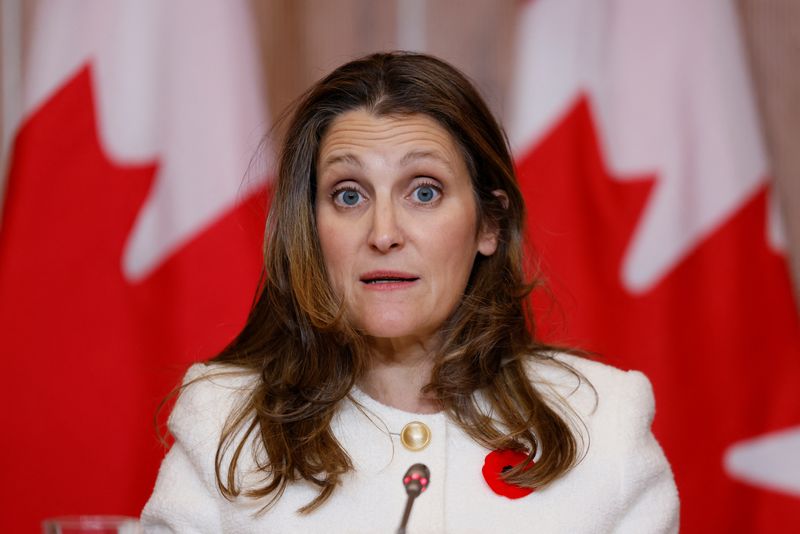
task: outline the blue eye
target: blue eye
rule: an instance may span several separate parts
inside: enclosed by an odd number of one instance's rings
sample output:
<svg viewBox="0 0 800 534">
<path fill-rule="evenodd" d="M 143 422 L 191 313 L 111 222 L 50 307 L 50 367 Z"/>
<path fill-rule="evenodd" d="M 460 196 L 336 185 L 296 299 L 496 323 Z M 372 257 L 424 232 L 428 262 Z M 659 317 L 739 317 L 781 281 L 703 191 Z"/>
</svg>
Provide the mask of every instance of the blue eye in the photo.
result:
<svg viewBox="0 0 800 534">
<path fill-rule="evenodd" d="M 416 201 L 423 203 L 429 203 L 435 199 L 440 194 L 436 187 L 429 185 L 421 185 L 415 189 L 412 195 Z"/>
<path fill-rule="evenodd" d="M 337 202 L 343 205 L 348 206 L 356 206 L 360 202 L 361 198 L 361 194 L 357 191 L 350 189 L 345 189 L 339 191 L 335 193 L 334 197 Z"/>
</svg>

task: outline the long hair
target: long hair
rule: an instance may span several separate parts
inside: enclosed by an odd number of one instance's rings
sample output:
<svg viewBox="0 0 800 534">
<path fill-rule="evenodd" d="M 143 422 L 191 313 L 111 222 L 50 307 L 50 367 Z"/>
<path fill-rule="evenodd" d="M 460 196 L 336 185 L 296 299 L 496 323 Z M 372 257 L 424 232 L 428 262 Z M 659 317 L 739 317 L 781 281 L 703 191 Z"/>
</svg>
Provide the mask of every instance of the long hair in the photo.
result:
<svg viewBox="0 0 800 534">
<path fill-rule="evenodd" d="M 515 449 L 529 452 L 529 465 L 539 450 L 540 456 L 533 467 L 523 464 L 502 475 L 507 481 L 529 487 L 542 487 L 562 475 L 578 461 L 580 446 L 568 412 L 549 403 L 532 385 L 526 370 L 532 360 L 552 360 L 550 348 L 535 341 L 535 324 L 527 305 L 532 284 L 526 281 L 523 265 L 524 202 L 518 187 L 505 134 L 469 80 L 449 64 L 428 55 L 398 52 L 371 55 L 345 64 L 314 85 L 298 102 L 280 153 L 277 179 L 265 234 L 265 270 L 256 299 L 241 334 L 212 361 L 247 369 L 261 376 L 244 405 L 229 418 L 218 448 L 215 466 L 219 488 L 228 499 L 240 495 L 267 499 L 266 508 L 277 500 L 291 481 L 306 480 L 320 488 L 318 496 L 300 510 L 310 513 L 330 496 L 343 474 L 354 468 L 350 459 L 331 431 L 331 421 L 338 407 L 367 367 L 368 357 L 362 335 L 349 324 L 326 273 L 315 222 L 316 168 L 321 139 L 334 119 L 347 111 L 363 109 L 377 116 L 423 114 L 437 121 L 453 136 L 467 164 L 477 204 L 479 229 L 486 223 L 499 231 L 498 249 L 490 257 L 477 256 L 463 299 L 441 329 L 442 343 L 436 354 L 431 380 L 424 390 L 435 398 L 451 419 L 479 443 L 491 449 Z M 264 475 L 264 485 L 242 488 L 236 473 L 239 460 L 249 441 L 264 453 L 257 463 Z M 482 410 L 475 397 L 480 391 L 493 416 Z"/>
</svg>

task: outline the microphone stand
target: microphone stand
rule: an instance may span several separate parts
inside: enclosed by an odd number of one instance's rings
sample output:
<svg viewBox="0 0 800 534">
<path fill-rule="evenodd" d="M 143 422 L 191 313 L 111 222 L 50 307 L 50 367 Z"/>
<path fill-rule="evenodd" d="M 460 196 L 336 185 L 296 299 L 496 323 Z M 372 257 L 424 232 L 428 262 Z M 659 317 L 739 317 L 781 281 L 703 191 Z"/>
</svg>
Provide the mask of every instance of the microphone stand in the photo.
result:
<svg viewBox="0 0 800 534">
<path fill-rule="evenodd" d="M 407 523 L 409 518 L 413 503 L 417 495 L 409 493 L 403 516 L 401 522 L 400 526 L 398 527 L 397 534 L 406 534 L 406 529 Z"/>
<path fill-rule="evenodd" d="M 427 466 L 418 463 L 411 466 L 403 477 L 403 481 L 408 497 L 403 516 L 399 527 L 396 534 L 406 534 L 406 527 L 414 501 L 428 486 L 430 478 L 430 472 Z"/>
</svg>

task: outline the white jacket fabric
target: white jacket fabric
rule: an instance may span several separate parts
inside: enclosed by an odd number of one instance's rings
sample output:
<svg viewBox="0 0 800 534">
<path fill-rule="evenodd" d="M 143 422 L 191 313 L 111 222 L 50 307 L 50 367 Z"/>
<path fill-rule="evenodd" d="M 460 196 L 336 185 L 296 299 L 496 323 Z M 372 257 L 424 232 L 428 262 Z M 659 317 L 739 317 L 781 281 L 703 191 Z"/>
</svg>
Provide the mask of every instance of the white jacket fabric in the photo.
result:
<svg viewBox="0 0 800 534">
<path fill-rule="evenodd" d="M 579 427 L 587 450 L 582 462 L 557 481 L 522 498 L 510 499 L 492 492 L 481 472 L 488 450 L 477 444 L 443 414 L 412 414 L 381 404 L 355 388 L 351 393 L 352 400 L 345 400 L 331 426 L 355 466 L 321 508 L 305 516 L 296 512 L 316 495 L 316 488 L 306 482 L 292 483 L 269 512 L 257 514 L 264 503 L 242 496 L 230 503 L 218 492 L 213 461 L 227 416 L 253 384 L 254 378 L 245 376 L 210 376 L 184 389 L 170 417 L 170 429 L 176 440 L 162 464 L 153 493 L 141 516 L 146 532 L 211 533 L 280 533 L 301 532 L 392 533 L 398 528 L 407 498 L 401 478 L 412 463 L 425 463 L 431 471 L 430 486 L 414 503 L 407 529 L 408 534 L 437 533 L 633 533 L 637 534 L 678 532 L 679 500 L 670 467 L 650 428 L 654 413 L 654 400 L 648 379 L 637 371 L 626 372 L 581 358 L 558 355 L 587 378 L 595 390 L 566 370 L 544 363 L 531 364 L 530 377 L 538 389 L 547 395 L 561 395 L 584 422 Z M 402 447 L 398 433 L 407 422 L 421 421 L 431 429 L 431 442 L 423 451 L 413 452 Z M 221 371 L 219 366 L 194 365 L 187 374 L 186 381 Z M 243 456 L 244 467 L 252 466 L 252 447 Z M 244 475 L 245 482 L 263 480 L 263 474 Z"/>
</svg>

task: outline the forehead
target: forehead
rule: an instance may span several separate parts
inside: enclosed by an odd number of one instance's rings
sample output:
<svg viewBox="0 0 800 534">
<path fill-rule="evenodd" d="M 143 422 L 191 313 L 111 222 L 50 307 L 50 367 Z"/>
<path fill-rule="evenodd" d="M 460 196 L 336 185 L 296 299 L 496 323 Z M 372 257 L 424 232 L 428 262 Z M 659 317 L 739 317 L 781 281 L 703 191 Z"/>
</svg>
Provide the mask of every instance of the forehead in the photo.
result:
<svg viewBox="0 0 800 534">
<path fill-rule="evenodd" d="M 321 141 L 319 152 L 319 162 L 322 167 L 331 162 L 340 162 L 367 150 L 389 157 L 402 157 L 410 153 L 425 155 L 443 160 L 453 166 L 463 168 L 465 162 L 457 142 L 446 128 L 429 116 L 422 114 L 378 116 L 362 109 L 342 113 L 332 122 Z"/>
</svg>

